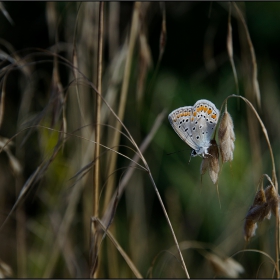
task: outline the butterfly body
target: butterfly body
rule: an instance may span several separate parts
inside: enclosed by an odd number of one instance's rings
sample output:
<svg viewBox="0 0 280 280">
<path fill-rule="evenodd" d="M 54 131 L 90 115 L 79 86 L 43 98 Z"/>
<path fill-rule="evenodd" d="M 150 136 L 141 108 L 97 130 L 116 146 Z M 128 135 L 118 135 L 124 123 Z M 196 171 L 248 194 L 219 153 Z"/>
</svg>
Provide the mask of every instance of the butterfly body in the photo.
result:
<svg viewBox="0 0 280 280">
<path fill-rule="evenodd" d="M 211 146 L 210 141 L 218 121 L 219 117 L 219 111 L 213 103 L 205 99 L 201 99 L 196 102 L 193 106 L 187 106 L 179 108 L 171 112 L 168 117 L 170 123 L 173 128 L 180 138 L 185 142 L 193 149 L 191 155 L 196 156 L 198 155 L 204 157 L 208 155 L 208 148 Z"/>
</svg>

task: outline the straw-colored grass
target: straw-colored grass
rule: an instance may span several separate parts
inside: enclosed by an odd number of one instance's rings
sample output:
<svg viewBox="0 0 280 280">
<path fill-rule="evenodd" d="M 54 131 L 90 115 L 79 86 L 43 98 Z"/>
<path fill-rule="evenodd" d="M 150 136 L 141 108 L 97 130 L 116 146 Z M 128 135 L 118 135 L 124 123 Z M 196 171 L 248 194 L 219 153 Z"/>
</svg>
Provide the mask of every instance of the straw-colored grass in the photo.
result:
<svg viewBox="0 0 280 280">
<path fill-rule="evenodd" d="M 279 20 L 268 16 L 272 11 L 266 3 L 142 2 L 54 2 L 27 4 L 23 7 L 20 3 L 0 3 L 2 33 L 0 40 L 0 210 L 0 277 L 37 278 L 201 278 L 224 277 L 232 278 L 279 277 L 279 202 L 277 172 L 279 164 L 279 95 L 277 59 L 273 60 L 262 52 L 265 40 L 271 40 L 272 45 L 279 46 L 273 35 Z M 189 161 L 191 148 L 178 137 L 168 122 L 168 114 L 176 108 L 193 105 L 199 99 L 211 100 L 220 111 L 220 116 L 206 157 L 194 157 Z M 263 21 L 268 33 L 262 32 L 258 21 Z M 280 5 L 276 3 L 273 9 L 280 12 Z"/>
</svg>

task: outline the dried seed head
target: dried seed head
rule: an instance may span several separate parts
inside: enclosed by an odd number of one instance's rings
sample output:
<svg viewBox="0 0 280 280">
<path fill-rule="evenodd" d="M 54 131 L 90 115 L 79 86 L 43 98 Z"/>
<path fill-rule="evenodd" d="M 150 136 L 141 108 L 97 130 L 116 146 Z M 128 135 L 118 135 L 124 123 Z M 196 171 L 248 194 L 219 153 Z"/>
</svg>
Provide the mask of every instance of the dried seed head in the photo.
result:
<svg viewBox="0 0 280 280">
<path fill-rule="evenodd" d="M 201 163 L 200 170 L 200 174 L 203 175 L 205 174 L 208 169 L 209 165 L 209 158 L 203 158 L 202 162 Z"/>
<path fill-rule="evenodd" d="M 234 144 L 235 138 L 234 130 L 233 129 L 234 127 L 232 119 L 229 113 L 228 112 L 224 112 L 219 126 L 218 135 L 219 142 L 221 154 L 222 162 L 232 161 L 233 159 Z"/>
<path fill-rule="evenodd" d="M 264 220 L 265 217 L 270 218 L 270 205 L 266 202 L 261 205 L 259 205 L 251 206 L 245 218 L 254 222 L 260 222 Z"/>
<path fill-rule="evenodd" d="M 260 222 L 264 220 L 264 218 L 270 218 L 270 205 L 266 201 L 265 193 L 263 189 L 261 189 L 256 193 L 253 204 L 249 209 L 249 210 L 246 215 L 246 219 L 251 220 L 255 222 Z"/>
<path fill-rule="evenodd" d="M 232 278 L 238 278 L 240 273 L 244 273 L 244 268 L 237 262 L 233 259 L 231 258 L 223 259 L 216 255 L 211 253 L 209 253 L 205 254 L 205 256 L 209 261 L 217 277 L 218 276 L 222 276 Z"/>
<path fill-rule="evenodd" d="M 257 205 L 261 205 L 266 202 L 266 200 L 265 193 L 263 189 L 260 189 L 256 194 L 254 199 L 253 206 Z"/>
<path fill-rule="evenodd" d="M 246 219 L 244 225 L 244 237 L 246 242 L 248 242 L 253 235 L 254 237 L 257 227 L 257 223 L 253 222 L 255 221 L 249 220 Z"/>
<path fill-rule="evenodd" d="M 267 187 L 266 186 L 265 193 L 266 200 L 270 207 L 273 214 L 276 215 L 276 211 L 280 212 L 279 211 L 279 195 L 277 195 L 277 194 L 274 187 L 271 185 Z"/>
<path fill-rule="evenodd" d="M 208 157 L 209 163 L 209 174 L 212 181 L 215 185 L 217 183 L 219 171 L 220 170 L 219 165 L 219 150 L 217 144 L 215 140 L 211 140 L 210 142 L 211 144 L 208 151 L 209 155 Z"/>
<path fill-rule="evenodd" d="M 13 272 L 10 266 L 4 262 L 0 259 L 0 278 L 11 278 L 13 276 Z"/>
<path fill-rule="evenodd" d="M 239 274 L 244 272 L 245 271 L 242 265 L 238 262 L 232 258 L 227 258 L 225 261 L 227 269 L 227 275 L 225 276 L 232 278 L 239 278 Z"/>
</svg>

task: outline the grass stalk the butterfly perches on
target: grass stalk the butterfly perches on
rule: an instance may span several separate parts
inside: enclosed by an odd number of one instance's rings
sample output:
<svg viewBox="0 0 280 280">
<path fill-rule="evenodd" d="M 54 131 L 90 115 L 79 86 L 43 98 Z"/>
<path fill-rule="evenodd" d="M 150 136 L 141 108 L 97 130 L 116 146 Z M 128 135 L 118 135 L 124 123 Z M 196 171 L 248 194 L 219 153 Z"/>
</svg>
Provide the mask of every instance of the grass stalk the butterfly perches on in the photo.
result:
<svg viewBox="0 0 280 280">
<path fill-rule="evenodd" d="M 227 106 L 227 102 L 229 98 L 241 98 L 252 110 L 260 124 L 267 143 L 269 150 L 271 160 L 272 168 L 272 177 L 271 175 L 273 185 L 278 196 L 278 183 L 276 173 L 275 162 L 273 153 L 271 145 L 267 131 L 265 126 L 256 110 L 250 101 L 244 97 L 239 95 L 229 95 L 224 101 L 221 107 L 221 111 L 223 107 L 223 105 Z M 275 223 L 276 221 L 275 230 L 275 255 L 276 271 L 276 275 L 278 279 L 280 275 L 279 272 L 279 211 L 276 211 L 275 216 Z"/>
</svg>

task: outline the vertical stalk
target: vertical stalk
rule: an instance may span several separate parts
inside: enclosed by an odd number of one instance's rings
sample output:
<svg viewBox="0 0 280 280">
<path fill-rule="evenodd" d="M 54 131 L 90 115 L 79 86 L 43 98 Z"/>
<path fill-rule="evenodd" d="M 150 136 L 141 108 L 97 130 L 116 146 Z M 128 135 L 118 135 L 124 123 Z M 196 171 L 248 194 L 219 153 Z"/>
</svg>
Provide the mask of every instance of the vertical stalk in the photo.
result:
<svg viewBox="0 0 280 280">
<path fill-rule="evenodd" d="M 100 2 L 99 7 L 99 22 L 98 45 L 98 66 L 97 71 L 98 75 L 97 80 L 97 88 L 100 95 L 96 94 L 96 113 L 95 118 L 96 122 L 95 129 L 95 138 L 96 140 L 94 154 L 94 159 L 96 159 L 93 171 L 93 177 L 94 197 L 94 204 L 93 215 L 98 218 L 99 204 L 98 200 L 99 196 L 99 182 L 100 178 L 99 175 L 100 166 L 99 162 L 100 148 L 100 119 L 101 103 L 102 85 L 102 59 L 103 37 L 103 18 L 104 2 Z"/>
<path fill-rule="evenodd" d="M 100 125 L 101 105 L 102 83 L 102 67 L 103 45 L 103 24 L 104 6 L 104 2 L 99 2 L 99 19 L 98 42 L 98 51 L 97 74 L 97 89 L 99 93 L 95 95 L 96 97 L 95 101 L 96 105 L 95 118 L 96 123 L 95 126 L 95 144 L 94 155 L 95 163 L 93 169 L 93 202 L 94 200 L 93 209 L 93 216 L 98 218 L 99 212 L 99 195 L 100 173 L 100 163 L 99 159 L 100 153 Z M 98 274 L 99 266 L 98 266 L 93 275 L 96 279 Z"/>
<path fill-rule="evenodd" d="M 130 33 L 129 40 L 129 45 L 128 52 L 125 64 L 124 76 L 121 91 L 121 96 L 118 111 L 118 116 L 121 121 L 124 115 L 126 103 L 128 89 L 131 69 L 132 59 L 135 43 L 137 38 L 139 23 L 139 13 L 141 2 L 135 2 Z M 108 181 L 104 205 L 104 209 L 106 209 L 107 205 L 110 200 L 112 194 L 114 181 L 114 176 L 110 176 Z M 111 147 L 116 147 L 115 150 L 116 150 L 119 143 L 120 135 L 119 131 L 121 130 L 121 123 L 117 120 L 115 127 L 115 131 L 112 142 Z M 108 175 L 112 174 L 115 168 L 116 162 L 116 158 L 117 154 L 113 152 L 110 162 L 109 168 Z"/>
</svg>

